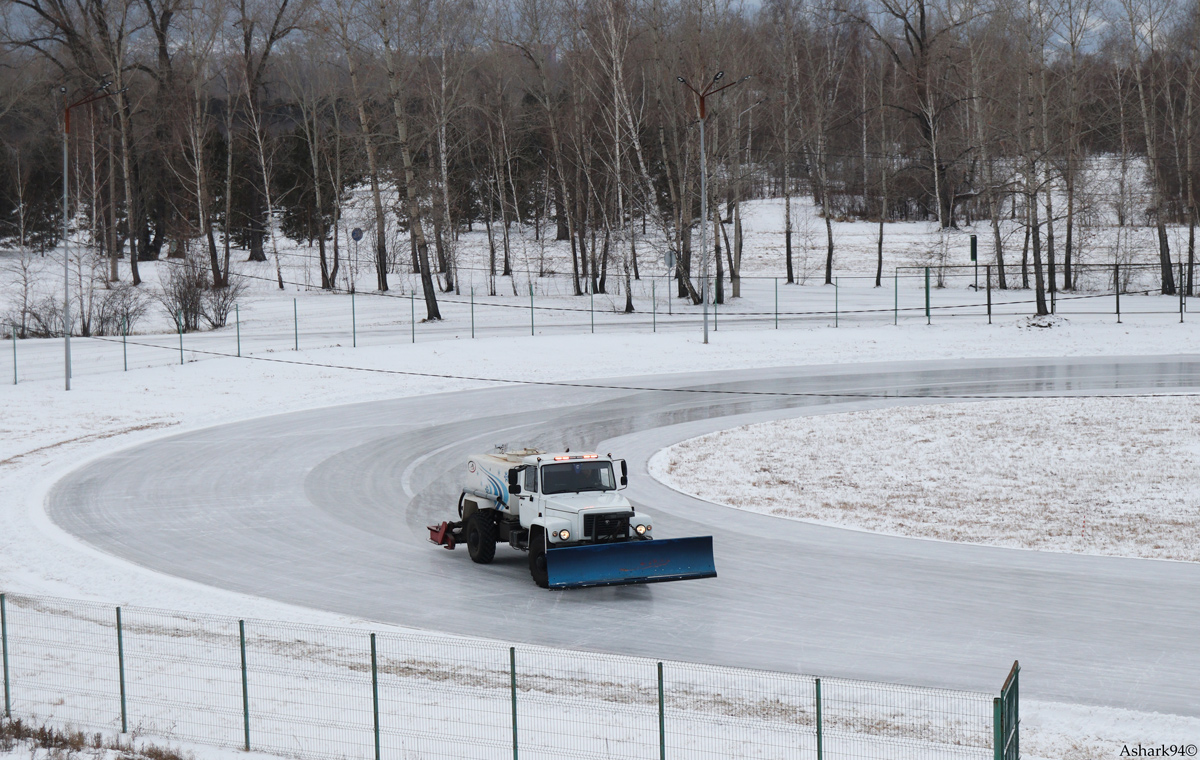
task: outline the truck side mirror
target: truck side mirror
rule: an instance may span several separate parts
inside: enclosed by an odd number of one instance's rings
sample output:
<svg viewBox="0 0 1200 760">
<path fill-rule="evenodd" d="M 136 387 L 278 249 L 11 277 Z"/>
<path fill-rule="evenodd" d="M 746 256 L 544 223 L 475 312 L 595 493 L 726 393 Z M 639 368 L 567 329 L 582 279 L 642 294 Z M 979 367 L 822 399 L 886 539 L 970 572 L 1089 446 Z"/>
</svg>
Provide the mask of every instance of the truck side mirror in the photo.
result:
<svg viewBox="0 0 1200 760">
<path fill-rule="evenodd" d="M 628 485 L 628 476 L 627 465 L 625 460 L 620 460 L 620 468 L 621 472 L 620 481 L 620 485 L 624 487 Z"/>
<path fill-rule="evenodd" d="M 522 490 L 519 482 L 520 468 L 513 468 L 508 471 L 508 489 L 511 494 L 515 495 L 519 495 Z"/>
</svg>

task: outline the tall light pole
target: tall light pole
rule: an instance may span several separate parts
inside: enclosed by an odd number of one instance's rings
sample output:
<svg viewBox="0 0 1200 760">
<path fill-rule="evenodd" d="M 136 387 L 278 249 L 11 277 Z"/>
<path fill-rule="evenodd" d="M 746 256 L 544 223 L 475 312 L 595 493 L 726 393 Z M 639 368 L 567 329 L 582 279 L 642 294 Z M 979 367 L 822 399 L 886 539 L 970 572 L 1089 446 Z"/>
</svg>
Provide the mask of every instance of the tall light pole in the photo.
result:
<svg viewBox="0 0 1200 760">
<path fill-rule="evenodd" d="M 703 343 L 708 344 L 708 316 L 709 264 L 707 244 L 707 180 L 705 138 L 706 98 L 748 80 L 748 76 L 720 87 L 716 84 L 723 78 L 724 72 L 719 70 L 702 91 L 695 88 L 682 75 L 676 78 L 697 97 L 698 105 L 700 148 L 701 212 L 702 289 L 703 318 Z"/>
<path fill-rule="evenodd" d="M 63 218 L 63 236 L 62 241 L 64 265 L 64 305 L 63 309 L 64 333 L 65 389 L 70 391 L 72 374 L 70 340 L 71 316 L 69 294 L 69 209 L 68 201 L 69 187 L 69 148 L 70 114 L 71 109 L 126 91 L 123 89 L 117 93 L 109 92 L 110 83 L 106 80 L 102 80 L 101 84 L 93 94 L 68 105 L 66 101 L 67 90 L 66 86 L 60 87 L 60 92 L 63 97 L 64 106 L 62 167 L 63 181 L 62 212 Z"/>
</svg>

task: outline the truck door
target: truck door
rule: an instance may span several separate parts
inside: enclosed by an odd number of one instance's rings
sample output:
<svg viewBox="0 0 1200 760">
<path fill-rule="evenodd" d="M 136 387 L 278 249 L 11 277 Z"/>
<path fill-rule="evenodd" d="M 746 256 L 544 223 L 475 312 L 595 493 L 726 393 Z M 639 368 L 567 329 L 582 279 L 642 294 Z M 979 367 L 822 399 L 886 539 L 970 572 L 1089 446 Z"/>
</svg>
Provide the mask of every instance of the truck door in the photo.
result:
<svg viewBox="0 0 1200 760">
<path fill-rule="evenodd" d="M 529 517 L 536 516 L 541 510 L 537 507 L 538 491 L 538 467 L 535 465 L 529 465 L 524 470 L 524 477 L 519 502 L 523 502 L 522 506 L 528 506 L 530 509 Z"/>
</svg>

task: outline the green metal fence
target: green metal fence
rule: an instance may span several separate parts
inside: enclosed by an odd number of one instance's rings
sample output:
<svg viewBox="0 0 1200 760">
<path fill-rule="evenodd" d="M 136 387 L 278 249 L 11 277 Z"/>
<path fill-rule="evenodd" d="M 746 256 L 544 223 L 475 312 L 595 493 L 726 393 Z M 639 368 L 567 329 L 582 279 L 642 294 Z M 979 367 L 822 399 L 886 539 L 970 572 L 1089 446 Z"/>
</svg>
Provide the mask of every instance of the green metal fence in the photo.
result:
<svg viewBox="0 0 1200 760">
<path fill-rule="evenodd" d="M 987 694 L 702 665 L 448 637 L 339 628 L 189 614 L 10 594 L 0 595 L 6 716 L 100 732 L 124 731 L 171 740 L 318 760 L 353 758 L 546 758 L 700 758 L 875 758 L 1016 758 L 1016 670 L 999 701 Z M 1000 725 L 999 702 L 1011 706 L 1013 722 Z"/>
<path fill-rule="evenodd" d="M 1015 662 L 1004 684 L 999 697 L 994 699 L 994 729 L 996 735 L 994 741 L 994 760 L 1019 760 L 1019 662 Z"/>
</svg>

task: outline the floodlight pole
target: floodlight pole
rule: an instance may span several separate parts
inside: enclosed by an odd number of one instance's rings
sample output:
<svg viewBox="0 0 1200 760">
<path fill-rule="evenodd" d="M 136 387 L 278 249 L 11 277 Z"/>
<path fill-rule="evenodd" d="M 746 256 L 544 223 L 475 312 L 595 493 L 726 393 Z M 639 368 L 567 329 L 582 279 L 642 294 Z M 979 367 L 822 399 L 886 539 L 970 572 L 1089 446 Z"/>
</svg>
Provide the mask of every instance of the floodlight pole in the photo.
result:
<svg viewBox="0 0 1200 760">
<path fill-rule="evenodd" d="M 719 70 L 703 91 L 699 91 L 680 75 L 677 80 L 690 90 L 697 98 L 699 122 L 700 157 L 701 211 L 701 222 L 702 286 L 701 290 L 703 309 L 703 343 L 708 345 L 709 264 L 709 253 L 707 247 L 707 181 L 705 140 L 706 98 L 723 90 L 748 80 L 749 76 L 723 86 L 714 88 L 717 83 L 725 74 Z"/>
<path fill-rule="evenodd" d="M 70 112 L 72 108 L 91 103 L 125 91 L 114 93 L 108 91 L 110 84 L 103 80 L 94 94 L 70 104 L 66 104 L 67 87 L 63 86 L 60 90 L 64 104 L 62 170 L 63 179 L 62 212 L 63 235 L 62 240 L 64 267 L 64 302 L 63 309 L 64 331 L 64 356 L 65 390 L 71 390 L 72 367 L 70 342 L 71 314 L 69 294 L 69 154 Z"/>
</svg>

